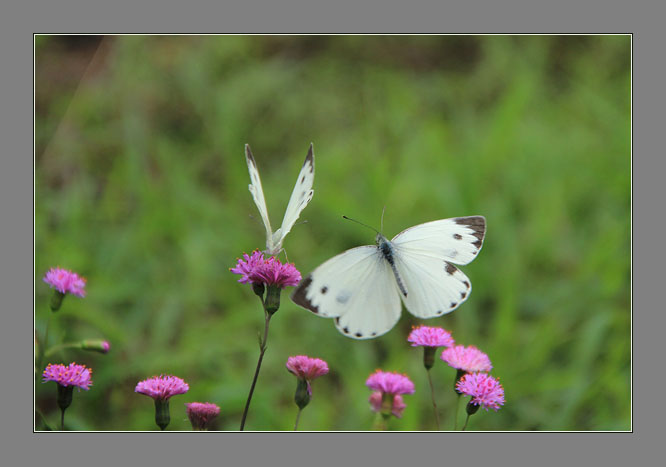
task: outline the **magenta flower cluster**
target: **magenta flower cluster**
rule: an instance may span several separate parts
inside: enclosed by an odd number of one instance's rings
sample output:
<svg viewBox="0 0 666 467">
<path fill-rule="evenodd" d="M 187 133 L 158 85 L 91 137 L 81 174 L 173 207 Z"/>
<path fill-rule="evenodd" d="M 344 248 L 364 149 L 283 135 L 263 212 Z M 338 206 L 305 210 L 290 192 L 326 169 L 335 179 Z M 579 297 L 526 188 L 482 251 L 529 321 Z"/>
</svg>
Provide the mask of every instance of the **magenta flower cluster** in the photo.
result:
<svg viewBox="0 0 666 467">
<path fill-rule="evenodd" d="M 488 356 L 477 348 L 473 346 L 466 347 L 459 344 L 458 346 L 450 347 L 443 351 L 440 358 L 450 366 L 468 373 L 481 372 L 489 372 L 492 368 L 490 360 Z"/>
<path fill-rule="evenodd" d="M 485 373 L 468 373 L 459 380 L 456 385 L 456 389 L 461 393 L 472 397 L 470 403 L 476 405 L 481 405 L 486 411 L 490 408 L 496 411 L 504 404 L 504 390 L 497 379 Z"/>
<path fill-rule="evenodd" d="M 272 256 L 267 259 L 264 258 L 264 254 L 259 251 L 254 251 L 251 256 L 243 253 L 243 259 L 238 259 L 236 266 L 229 270 L 233 273 L 242 275 L 238 282 L 243 283 L 256 283 L 283 288 L 287 286 L 295 286 L 301 281 L 301 274 L 292 263 L 282 263 L 276 258 Z"/>
<path fill-rule="evenodd" d="M 422 325 L 417 327 L 414 327 L 408 337 L 408 342 L 410 342 L 413 347 L 419 346 L 432 347 L 449 347 L 454 346 L 455 342 L 451 335 L 451 333 L 440 327 L 430 327 Z"/>
<path fill-rule="evenodd" d="M 55 289 L 59 292 L 63 294 L 69 293 L 81 297 L 85 297 L 85 291 L 86 279 L 80 276 L 77 273 L 57 267 L 55 268 L 51 268 L 45 275 L 43 279 L 50 287 Z"/>
<path fill-rule="evenodd" d="M 48 364 L 46 368 L 43 372 L 43 382 L 53 381 L 64 387 L 74 386 L 85 390 L 89 390 L 92 384 L 91 373 L 92 375 L 92 370 L 84 365 L 80 365 L 73 362 L 67 366 L 60 364 Z"/>
<path fill-rule="evenodd" d="M 189 389 L 189 385 L 182 379 L 178 377 L 170 375 L 160 375 L 139 382 L 135 388 L 135 392 L 146 395 L 154 399 L 163 401 L 167 400 L 173 396 L 186 393 Z"/>
</svg>

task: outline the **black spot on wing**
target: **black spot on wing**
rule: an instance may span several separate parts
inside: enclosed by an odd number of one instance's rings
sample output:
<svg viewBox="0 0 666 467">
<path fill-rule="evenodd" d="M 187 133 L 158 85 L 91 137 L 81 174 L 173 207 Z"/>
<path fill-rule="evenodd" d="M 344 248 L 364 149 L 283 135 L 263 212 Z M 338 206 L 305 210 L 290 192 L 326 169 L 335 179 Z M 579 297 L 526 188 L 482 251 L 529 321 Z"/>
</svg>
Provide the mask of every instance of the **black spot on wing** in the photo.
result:
<svg viewBox="0 0 666 467">
<path fill-rule="evenodd" d="M 462 236 L 460 234 L 456 233 L 454 235 L 453 233 L 453 238 L 457 240 L 461 240 L 462 238 Z"/>
<path fill-rule="evenodd" d="M 461 295 L 461 299 L 464 299 L 467 295 L 467 293 L 465 292 L 461 292 L 460 297 Z"/>
<path fill-rule="evenodd" d="M 309 275 L 302 280 L 294 291 L 291 296 L 292 301 L 298 305 L 309 310 L 316 314 L 320 314 L 317 306 L 313 305 L 311 301 L 307 299 L 306 295 L 309 288 L 312 282 L 312 277 L 313 276 Z"/>
<path fill-rule="evenodd" d="M 254 167 L 256 168 L 256 163 L 255 161 L 249 145 L 250 144 L 246 144 L 245 147 L 245 151 L 247 159 L 251 162 Z"/>
<path fill-rule="evenodd" d="M 463 225 L 468 227 L 473 230 L 472 236 L 473 235 L 477 238 L 477 242 L 472 243 L 479 249 L 484 239 L 486 228 L 486 222 L 484 216 L 471 216 L 469 217 L 463 217 L 455 218 L 454 221 L 459 225 Z"/>
<path fill-rule="evenodd" d="M 436 314 L 439 315 L 443 314 L 443 310 L 438 310 L 437 309 Z"/>
<path fill-rule="evenodd" d="M 300 181 L 301 185 L 305 180 L 305 175 L 303 175 Z"/>
<path fill-rule="evenodd" d="M 339 316 L 338 318 L 337 316 L 335 319 L 335 324 L 338 325 L 340 320 Z"/>
<path fill-rule="evenodd" d="M 377 335 L 377 333 L 376 332 L 372 332 L 371 335 L 373 337 Z"/>
<path fill-rule="evenodd" d="M 364 336 L 363 335 L 363 334 L 359 332 L 356 332 L 355 335 L 355 337 L 359 338 Z"/>
<path fill-rule="evenodd" d="M 321 289 L 321 293 L 324 294 L 327 292 L 328 288 L 325 286 L 324 285 Z"/>
<path fill-rule="evenodd" d="M 459 304 L 456 302 L 451 302 L 450 304 L 450 308 L 453 308 L 457 306 Z"/>
<path fill-rule="evenodd" d="M 349 329 L 348 327 L 344 327 L 342 330 L 345 334 L 349 334 Z"/>
<path fill-rule="evenodd" d="M 445 261 L 445 268 L 446 272 L 450 275 L 453 275 L 457 270 L 457 268 L 451 264 Z"/>
<path fill-rule="evenodd" d="M 463 280 L 463 283 L 466 287 L 468 290 L 470 287 L 470 286 L 469 282 L 465 280 L 464 282 Z"/>
</svg>

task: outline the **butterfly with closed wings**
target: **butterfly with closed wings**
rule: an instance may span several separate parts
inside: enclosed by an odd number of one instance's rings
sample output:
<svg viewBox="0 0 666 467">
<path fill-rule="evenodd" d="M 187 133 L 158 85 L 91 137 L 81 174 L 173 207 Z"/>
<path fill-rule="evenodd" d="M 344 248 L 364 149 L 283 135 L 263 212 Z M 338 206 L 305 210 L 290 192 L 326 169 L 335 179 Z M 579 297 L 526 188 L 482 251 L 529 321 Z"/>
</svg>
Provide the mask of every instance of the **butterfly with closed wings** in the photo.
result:
<svg viewBox="0 0 666 467">
<path fill-rule="evenodd" d="M 312 198 L 313 194 L 312 188 L 314 180 L 314 163 L 313 144 L 311 143 L 306 157 L 291 195 L 281 226 L 277 231 L 273 232 L 269 221 L 268 212 L 257 167 L 249 145 L 245 144 L 245 155 L 251 182 L 249 186 L 249 190 L 262 218 L 266 231 L 266 253 L 273 256 L 278 254 L 281 250 L 283 241 L 304 209 Z"/>
<path fill-rule="evenodd" d="M 380 336 L 392 329 L 399 319 L 401 312 L 401 299 L 408 311 L 416 317 L 425 319 L 441 316 L 454 310 L 470 296 L 472 282 L 453 264 L 462 265 L 470 263 L 481 249 L 486 231 L 486 222 L 484 216 L 471 216 L 432 221 L 409 228 L 398 234 L 390 241 L 379 232 L 376 237 L 376 245 L 360 246 L 346 251 L 326 261 L 303 279 L 291 295 L 292 301 L 322 317 L 334 318 L 337 329 L 346 336 L 358 339 L 368 339 Z"/>
</svg>

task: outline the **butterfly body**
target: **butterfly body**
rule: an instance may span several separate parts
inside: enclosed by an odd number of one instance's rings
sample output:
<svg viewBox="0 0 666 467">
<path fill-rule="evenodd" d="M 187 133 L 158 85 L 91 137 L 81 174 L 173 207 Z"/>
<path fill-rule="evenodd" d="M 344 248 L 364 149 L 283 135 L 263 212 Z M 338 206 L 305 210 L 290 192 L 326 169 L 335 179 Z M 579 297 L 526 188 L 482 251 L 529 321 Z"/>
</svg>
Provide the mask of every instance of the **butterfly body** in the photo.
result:
<svg viewBox="0 0 666 467">
<path fill-rule="evenodd" d="M 464 265 L 472 261 L 480 250 L 485 234 L 486 225 L 484 216 L 472 216 L 433 221 L 406 229 L 390 241 L 381 234 L 377 235 L 375 245 L 362 246 L 350 249 L 326 261 L 303 279 L 292 294 L 292 301 L 322 317 L 334 318 L 337 329 L 349 337 L 360 339 L 374 338 L 388 332 L 399 320 L 403 303 L 409 312 L 417 317 L 425 319 L 441 316 L 454 310 L 470 296 L 472 282 L 454 264 Z"/>
</svg>

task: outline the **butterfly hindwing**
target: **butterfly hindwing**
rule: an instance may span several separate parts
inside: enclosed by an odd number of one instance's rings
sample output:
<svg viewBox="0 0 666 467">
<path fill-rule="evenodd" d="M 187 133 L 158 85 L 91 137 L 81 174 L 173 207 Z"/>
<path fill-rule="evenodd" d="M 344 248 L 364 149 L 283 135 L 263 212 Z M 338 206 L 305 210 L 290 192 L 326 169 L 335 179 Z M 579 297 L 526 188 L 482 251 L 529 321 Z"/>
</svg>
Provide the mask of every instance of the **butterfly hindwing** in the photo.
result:
<svg viewBox="0 0 666 467">
<path fill-rule="evenodd" d="M 408 311 L 417 317 L 426 319 L 441 316 L 454 310 L 469 297 L 471 290 L 471 283 L 465 274 L 452 264 L 437 257 L 416 252 L 400 246 L 394 246 L 396 266 L 408 293 L 402 299 Z"/>
<path fill-rule="evenodd" d="M 389 331 L 399 319 L 401 308 L 398 288 L 393 274 L 388 264 L 381 255 L 376 246 L 361 246 L 347 251 L 328 260 L 317 268 L 299 284 L 291 297 L 294 302 L 320 316 L 334 318 L 336 326 L 343 334 L 356 339 L 364 339 L 376 337 Z"/>
</svg>

